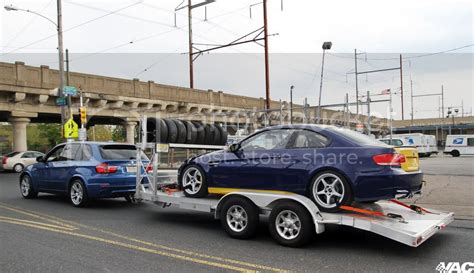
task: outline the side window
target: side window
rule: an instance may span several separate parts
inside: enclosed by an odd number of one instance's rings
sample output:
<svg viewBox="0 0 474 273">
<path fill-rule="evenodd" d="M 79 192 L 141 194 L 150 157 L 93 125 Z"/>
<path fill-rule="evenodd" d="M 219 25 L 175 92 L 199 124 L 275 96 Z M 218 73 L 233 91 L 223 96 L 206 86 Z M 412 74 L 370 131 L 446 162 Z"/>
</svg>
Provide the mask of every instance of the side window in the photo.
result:
<svg viewBox="0 0 474 273">
<path fill-rule="evenodd" d="M 282 129 L 278 130 L 271 130 L 260 133 L 249 139 L 242 141 L 241 146 L 244 151 L 270 150 L 277 149 L 284 149 L 287 145 L 292 134 L 296 130 L 288 129 Z"/>
<path fill-rule="evenodd" d="M 85 161 L 89 161 L 91 159 L 92 155 L 92 149 L 90 145 L 86 144 L 85 144 L 82 149 L 82 160 Z"/>
<path fill-rule="evenodd" d="M 34 157 L 34 153 L 32 152 L 25 152 L 22 156 L 21 158 L 33 158 Z"/>
<path fill-rule="evenodd" d="M 81 144 L 67 144 L 66 146 L 61 153 L 60 156 L 63 160 L 64 161 L 75 161 L 76 159 L 76 155 L 80 149 Z"/>
<path fill-rule="evenodd" d="M 64 145 L 56 147 L 54 150 L 52 150 L 47 156 L 46 161 L 49 162 L 63 161 L 60 156 L 63 151 L 65 146 Z"/>
<path fill-rule="evenodd" d="M 467 140 L 468 146 L 474 146 L 474 138 L 468 138 Z"/>
<path fill-rule="evenodd" d="M 318 133 L 312 131 L 306 130 L 301 130 L 296 133 L 296 134 L 292 148 L 321 148 L 326 147 L 329 142 L 328 138 Z"/>
</svg>

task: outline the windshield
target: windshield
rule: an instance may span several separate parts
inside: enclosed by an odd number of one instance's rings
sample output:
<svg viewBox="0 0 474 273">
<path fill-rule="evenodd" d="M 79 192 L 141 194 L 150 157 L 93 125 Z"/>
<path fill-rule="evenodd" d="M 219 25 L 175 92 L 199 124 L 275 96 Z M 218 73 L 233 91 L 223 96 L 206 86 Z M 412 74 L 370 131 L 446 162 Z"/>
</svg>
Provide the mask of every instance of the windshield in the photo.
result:
<svg viewBox="0 0 474 273">
<path fill-rule="evenodd" d="M 333 127 L 329 127 L 328 130 L 343 137 L 352 142 L 356 144 L 362 145 L 383 146 L 387 146 L 386 144 L 379 141 L 364 134 L 354 131 L 342 128 Z"/>
<path fill-rule="evenodd" d="M 108 160 L 129 160 L 136 159 L 137 153 L 135 146 L 131 145 L 119 145 L 116 144 L 112 145 L 103 145 L 99 147 L 100 152 L 103 159 Z M 141 153 L 141 159 L 144 160 L 148 160 L 148 159 L 145 154 Z"/>
</svg>

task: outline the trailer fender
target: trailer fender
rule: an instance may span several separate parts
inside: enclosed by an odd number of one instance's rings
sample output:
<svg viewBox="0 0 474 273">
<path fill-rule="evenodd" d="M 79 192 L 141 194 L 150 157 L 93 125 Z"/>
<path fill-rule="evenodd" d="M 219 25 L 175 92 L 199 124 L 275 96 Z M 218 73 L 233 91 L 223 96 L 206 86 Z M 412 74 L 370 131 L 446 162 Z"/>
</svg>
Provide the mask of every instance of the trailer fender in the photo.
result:
<svg viewBox="0 0 474 273">
<path fill-rule="evenodd" d="M 214 215 L 215 219 L 219 219 L 220 211 L 223 203 L 229 198 L 233 196 L 237 196 L 245 198 L 249 200 L 255 204 L 260 210 L 266 211 L 271 211 L 276 204 L 280 202 L 285 202 L 292 201 L 297 203 L 305 207 L 310 214 L 313 220 L 315 226 L 315 230 L 317 234 L 324 232 L 323 218 L 314 202 L 308 198 L 304 196 L 296 194 L 290 193 L 284 194 L 280 194 L 259 192 L 245 191 L 241 191 L 239 192 L 235 192 L 229 193 L 220 198 L 215 210 Z"/>
</svg>

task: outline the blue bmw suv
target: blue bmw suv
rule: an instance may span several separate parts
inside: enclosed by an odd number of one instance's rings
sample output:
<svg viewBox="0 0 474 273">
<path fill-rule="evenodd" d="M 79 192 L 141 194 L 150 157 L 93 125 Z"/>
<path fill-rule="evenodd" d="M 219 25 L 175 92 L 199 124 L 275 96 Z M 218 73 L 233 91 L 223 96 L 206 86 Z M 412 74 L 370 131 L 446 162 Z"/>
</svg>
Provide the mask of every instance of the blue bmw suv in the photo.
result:
<svg viewBox="0 0 474 273">
<path fill-rule="evenodd" d="M 68 142 L 56 146 L 44 156 L 36 158 L 38 162 L 25 168 L 20 177 L 20 188 L 23 198 L 32 198 L 37 196 L 39 192 L 68 195 L 73 206 L 80 207 L 85 205 L 89 199 L 100 198 L 124 197 L 129 201 L 135 192 L 137 168 L 137 152 L 134 145 L 102 142 Z M 147 164 L 148 160 L 145 154 L 141 154 L 141 160 Z"/>
</svg>

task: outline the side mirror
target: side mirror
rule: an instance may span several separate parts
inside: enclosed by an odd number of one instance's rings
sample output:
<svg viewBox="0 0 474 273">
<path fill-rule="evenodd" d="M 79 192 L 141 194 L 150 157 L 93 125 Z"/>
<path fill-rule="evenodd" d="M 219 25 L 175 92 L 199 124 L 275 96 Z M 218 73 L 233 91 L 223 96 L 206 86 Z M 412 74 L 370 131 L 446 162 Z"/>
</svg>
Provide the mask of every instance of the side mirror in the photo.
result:
<svg viewBox="0 0 474 273">
<path fill-rule="evenodd" d="M 229 146 L 229 151 L 234 153 L 238 151 L 241 147 L 239 143 L 234 143 Z"/>
<path fill-rule="evenodd" d="M 39 162 L 44 162 L 44 160 L 43 156 L 38 156 L 37 158 L 36 156 L 36 161 Z"/>
</svg>

